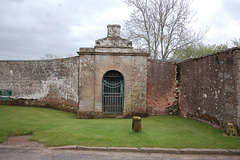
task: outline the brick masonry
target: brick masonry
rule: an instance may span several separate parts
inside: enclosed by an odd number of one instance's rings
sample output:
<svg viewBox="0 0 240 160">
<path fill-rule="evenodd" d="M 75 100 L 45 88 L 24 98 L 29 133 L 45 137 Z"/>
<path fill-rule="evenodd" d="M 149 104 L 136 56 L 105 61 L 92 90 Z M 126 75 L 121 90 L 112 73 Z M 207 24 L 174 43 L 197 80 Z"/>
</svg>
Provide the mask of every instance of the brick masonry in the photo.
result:
<svg viewBox="0 0 240 160">
<path fill-rule="evenodd" d="M 178 101 L 176 97 L 177 96 L 175 91 L 177 87 L 177 81 L 176 77 L 177 73 L 177 67 L 176 63 L 172 62 L 155 60 L 148 60 L 147 67 L 148 71 L 147 78 L 147 110 L 150 115 L 164 115 L 169 114 L 169 112 L 168 108 L 178 103 Z"/>
</svg>

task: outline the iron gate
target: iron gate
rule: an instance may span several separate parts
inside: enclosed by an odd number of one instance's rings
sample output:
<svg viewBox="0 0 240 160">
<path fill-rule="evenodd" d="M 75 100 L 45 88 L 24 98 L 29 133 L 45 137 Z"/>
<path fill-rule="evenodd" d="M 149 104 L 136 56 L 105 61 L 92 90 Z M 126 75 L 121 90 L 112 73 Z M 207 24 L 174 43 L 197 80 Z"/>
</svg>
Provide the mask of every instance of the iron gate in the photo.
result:
<svg viewBox="0 0 240 160">
<path fill-rule="evenodd" d="M 102 87 L 102 91 L 103 97 L 102 95 L 103 103 L 103 113 L 107 113 L 112 114 L 121 113 L 123 112 L 124 96 L 124 81 L 123 76 L 120 72 L 116 71 L 109 71 L 103 76 Z"/>
</svg>

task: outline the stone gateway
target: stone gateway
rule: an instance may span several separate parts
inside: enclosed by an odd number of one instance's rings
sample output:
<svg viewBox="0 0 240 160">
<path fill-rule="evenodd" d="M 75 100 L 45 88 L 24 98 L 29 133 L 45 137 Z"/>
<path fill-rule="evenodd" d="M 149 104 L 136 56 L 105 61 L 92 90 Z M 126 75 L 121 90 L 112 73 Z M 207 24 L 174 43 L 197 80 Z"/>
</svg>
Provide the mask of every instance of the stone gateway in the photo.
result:
<svg viewBox="0 0 240 160">
<path fill-rule="evenodd" d="M 8 90 L 12 90 L 12 98 L 11 105 L 24 105 L 42 107 L 48 107 L 76 113 L 78 118 L 131 117 L 135 116 L 160 115 L 175 114 L 203 121 L 212 125 L 224 128 L 225 124 L 233 124 L 239 133 L 240 126 L 240 48 L 234 48 L 230 49 L 203 57 L 190 59 L 180 62 L 156 60 L 152 60 L 148 58 L 149 54 L 145 50 L 139 49 L 133 49 L 131 41 L 120 37 L 120 25 L 107 25 L 107 37 L 95 41 L 95 46 L 92 48 L 82 48 L 77 52 L 79 56 L 62 59 L 46 60 L 18 61 L 0 61 L 0 89 Z M 8 104 L 8 101 L 3 100 L 1 104 Z"/>
<path fill-rule="evenodd" d="M 96 40 L 96 44 L 94 48 L 80 48 L 79 54 L 80 58 L 79 85 L 79 106 L 78 117 L 85 118 L 89 118 L 89 116 L 96 118 L 102 117 L 117 116 L 130 117 L 134 114 L 146 115 L 147 67 L 147 57 L 148 55 L 145 50 L 133 49 L 132 42 L 129 41 L 120 37 L 120 25 L 108 25 L 108 36 L 102 39 Z"/>
</svg>

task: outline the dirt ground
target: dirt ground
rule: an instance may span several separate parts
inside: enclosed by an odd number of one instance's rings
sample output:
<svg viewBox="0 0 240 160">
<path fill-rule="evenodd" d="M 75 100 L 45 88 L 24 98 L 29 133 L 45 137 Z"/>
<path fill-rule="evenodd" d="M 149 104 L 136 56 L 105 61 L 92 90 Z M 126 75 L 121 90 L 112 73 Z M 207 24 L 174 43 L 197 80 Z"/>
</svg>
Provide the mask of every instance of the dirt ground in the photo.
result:
<svg viewBox="0 0 240 160">
<path fill-rule="evenodd" d="M 30 149 L 37 148 L 35 149 L 40 148 L 44 148 L 44 145 L 41 143 L 39 143 L 35 141 L 30 141 L 29 139 L 33 137 L 32 135 L 26 135 L 24 136 L 18 136 L 9 138 L 8 140 L 1 144 L 0 145 L 0 146 L 4 147 L 19 148 L 32 148 Z"/>
</svg>

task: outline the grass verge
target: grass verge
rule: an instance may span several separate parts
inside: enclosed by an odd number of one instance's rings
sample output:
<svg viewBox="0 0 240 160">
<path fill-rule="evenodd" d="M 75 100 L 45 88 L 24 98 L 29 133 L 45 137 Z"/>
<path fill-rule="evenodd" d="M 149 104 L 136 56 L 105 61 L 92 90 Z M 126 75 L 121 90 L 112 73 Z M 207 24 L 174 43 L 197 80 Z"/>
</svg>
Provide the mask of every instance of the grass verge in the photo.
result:
<svg viewBox="0 0 240 160">
<path fill-rule="evenodd" d="M 4 106 L 0 106 L 0 143 L 4 142 L 8 137 L 13 136 L 31 134 L 35 135 L 32 139 L 43 143 L 48 146 L 73 145 L 91 146 L 138 147 L 138 148 L 145 147 L 174 148 L 207 148 L 238 149 L 240 148 L 240 137 L 229 137 L 223 136 L 223 131 L 203 123 L 197 121 L 176 116 L 154 116 L 142 119 L 142 133 L 135 133 L 131 131 L 131 119 L 76 119 L 74 114 L 64 112 L 51 109 L 28 107 Z"/>
</svg>

